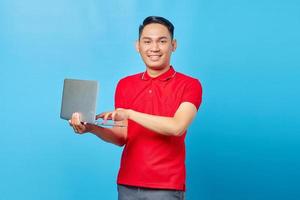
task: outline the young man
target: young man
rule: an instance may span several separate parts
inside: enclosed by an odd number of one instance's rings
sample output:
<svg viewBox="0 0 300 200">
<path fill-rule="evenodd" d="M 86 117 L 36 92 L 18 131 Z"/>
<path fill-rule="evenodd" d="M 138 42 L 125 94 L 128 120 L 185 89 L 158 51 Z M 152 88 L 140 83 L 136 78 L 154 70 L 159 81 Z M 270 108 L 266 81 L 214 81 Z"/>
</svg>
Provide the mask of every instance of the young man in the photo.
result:
<svg viewBox="0 0 300 200">
<path fill-rule="evenodd" d="M 186 170 L 185 169 L 185 141 L 186 131 L 196 114 L 201 102 L 202 92 L 200 82 L 196 79 L 175 71 L 170 62 L 172 52 L 176 50 L 177 43 L 173 36 L 174 26 L 166 18 L 151 16 L 145 19 L 139 29 L 139 38 L 136 44 L 136 49 L 140 54 L 145 64 L 146 68 L 145 72 L 126 77 L 120 80 L 117 86 L 115 96 L 115 110 L 97 115 L 97 118 L 112 119 L 118 124 L 126 125 L 126 127 L 120 127 L 106 128 L 80 122 L 80 117 L 78 113 L 74 113 L 71 120 L 69 121 L 75 132 L 80 133 L 90 132 L 96 135 L 105 141 L 121 146 L 125 145 L 121 160 L 121 164 L 117 180 L 119 196 L 119 200 L 149 199 L 162 200 L 184 199 Z"/>
</svg>

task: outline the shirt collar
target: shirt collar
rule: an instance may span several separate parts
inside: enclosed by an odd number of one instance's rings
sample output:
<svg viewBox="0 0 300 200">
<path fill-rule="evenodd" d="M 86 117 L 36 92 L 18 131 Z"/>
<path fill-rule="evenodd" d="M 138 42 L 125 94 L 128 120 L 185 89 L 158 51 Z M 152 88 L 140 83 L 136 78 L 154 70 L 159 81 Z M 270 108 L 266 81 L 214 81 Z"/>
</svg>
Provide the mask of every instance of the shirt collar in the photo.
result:
<svg viewBox="0 0 300 200">
<path fill-rule="evenodd" d="M 176 72 L 172 66 L 170 66 L 170 69 L 157 77 L 153 78 L 150 76 L 149 75 L 146 70 L 143 74 L 142 72 L 141 79 L 146 81 L 149 80 L 157 80 L 155 79 L 162 81 L 167 81 L 173 78 L 176 74 Z"/>
</svg>

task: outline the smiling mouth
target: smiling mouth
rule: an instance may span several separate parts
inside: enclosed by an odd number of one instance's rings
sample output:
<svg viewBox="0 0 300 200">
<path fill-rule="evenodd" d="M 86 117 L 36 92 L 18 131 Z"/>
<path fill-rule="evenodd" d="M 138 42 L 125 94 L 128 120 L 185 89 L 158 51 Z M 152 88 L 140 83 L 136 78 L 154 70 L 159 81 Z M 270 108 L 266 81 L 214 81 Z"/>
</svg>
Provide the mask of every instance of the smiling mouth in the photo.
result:
<svg viewBox="0 0 300 200">
<path fill-rule="evenodd" d="M 149 57 L 151 61 L 158 61 L 161 57 L 161 55 L 148 55 L 148 57 Z"/>
</svg>

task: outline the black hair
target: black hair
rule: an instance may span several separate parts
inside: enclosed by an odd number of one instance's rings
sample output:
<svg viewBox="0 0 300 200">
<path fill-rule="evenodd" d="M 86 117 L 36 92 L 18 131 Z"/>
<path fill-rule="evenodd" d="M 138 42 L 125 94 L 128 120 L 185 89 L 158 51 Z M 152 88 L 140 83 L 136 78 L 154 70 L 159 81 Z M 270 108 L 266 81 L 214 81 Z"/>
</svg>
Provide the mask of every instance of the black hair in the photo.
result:
<svg viewBox="0 0 300 200">
<path fill-rule="evenodd" d="M 158 16 L 150 16 L 146 18 L 145 18 L 143 22 L 139 27 L 139 39 L 140 39 L 142 32 L 146 25 L 154 23 L 157 23 L 163 25 L 168 29 L 171 36 L 171 39 L 173 39 L 174 33 L 174 25 L 168 20 L 162 17 Z"/>
</svg>

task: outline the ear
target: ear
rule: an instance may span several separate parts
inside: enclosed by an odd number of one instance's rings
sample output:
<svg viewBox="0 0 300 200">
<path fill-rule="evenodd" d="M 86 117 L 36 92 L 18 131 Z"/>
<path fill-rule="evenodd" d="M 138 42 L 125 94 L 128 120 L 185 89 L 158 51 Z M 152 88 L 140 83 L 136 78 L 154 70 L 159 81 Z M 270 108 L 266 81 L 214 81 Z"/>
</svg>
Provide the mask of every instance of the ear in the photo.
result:
<svg viewBox="0 0 300 200">
<path fill-rule="evenodd" d="M 174 52 L 176 50 L 177 46 L 177 40 L 175 39 L 173 39 L 172 44 L 172 51 Z"/>
<path fill-rule="evenodd" d="M 137 52 L 140 52 L 139 45 L 139 41 L 138 39 L 135 43 L 135 47 Z"/>
</svg>

